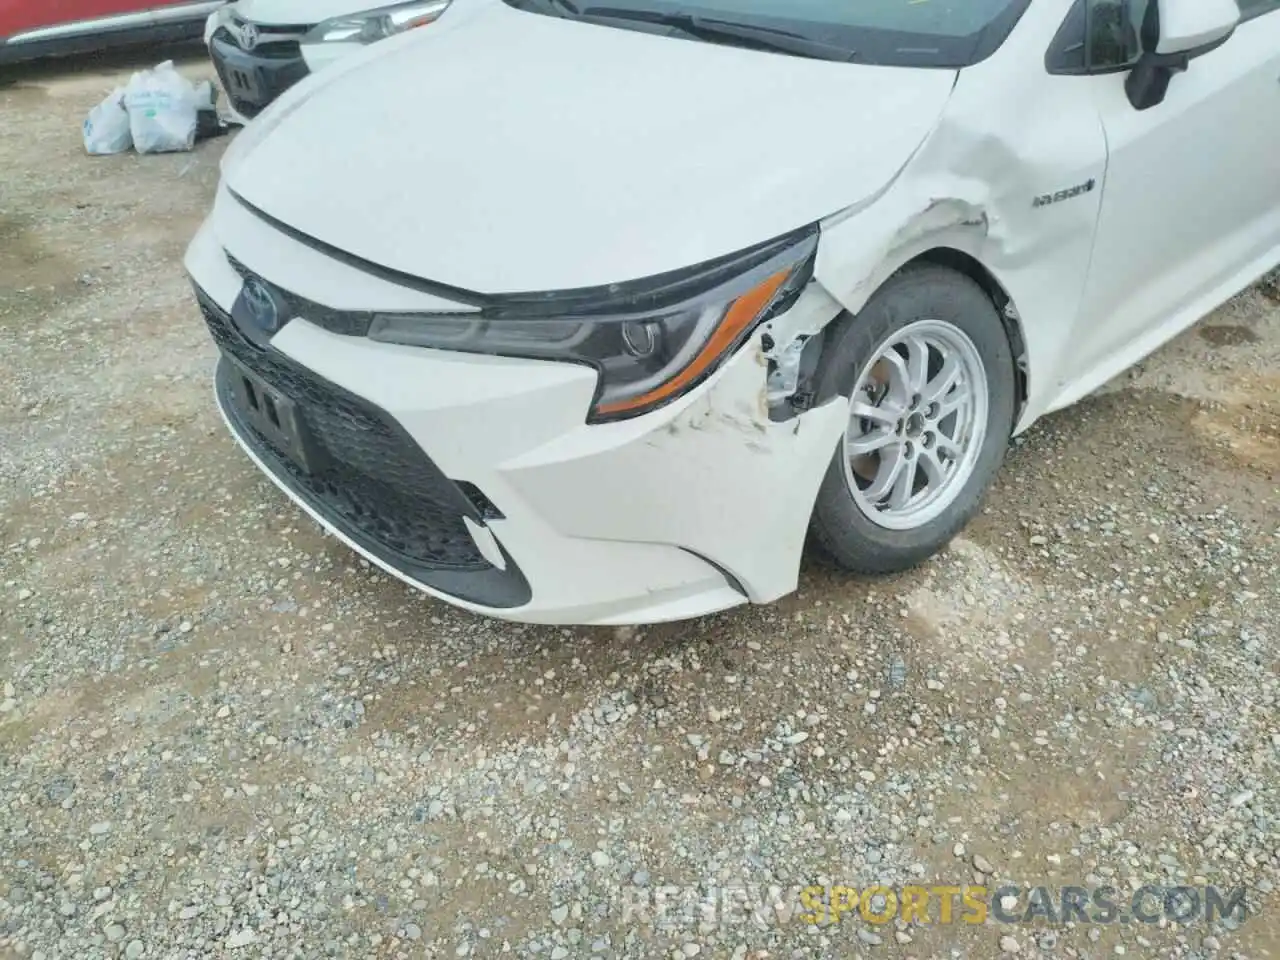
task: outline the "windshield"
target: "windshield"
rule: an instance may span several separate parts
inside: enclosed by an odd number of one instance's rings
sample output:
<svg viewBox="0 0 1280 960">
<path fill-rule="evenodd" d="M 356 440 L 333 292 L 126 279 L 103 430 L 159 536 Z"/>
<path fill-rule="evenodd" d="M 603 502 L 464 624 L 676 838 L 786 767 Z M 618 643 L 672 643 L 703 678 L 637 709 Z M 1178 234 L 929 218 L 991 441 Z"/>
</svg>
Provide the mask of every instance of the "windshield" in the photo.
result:
<svg viewBox="0 0 1280 960">
<path fill-rule="evenodd" d="M 971 65 L 991 55 L 1004 41 L 1031 0 L 688 0 L 505 0 L 510 5 L 523 10 L 595 22 L 607 26 L 663 33 L 709 42 L 772 50 L 779 53 L 881 65 L 958 68 Z"/>
</svg>

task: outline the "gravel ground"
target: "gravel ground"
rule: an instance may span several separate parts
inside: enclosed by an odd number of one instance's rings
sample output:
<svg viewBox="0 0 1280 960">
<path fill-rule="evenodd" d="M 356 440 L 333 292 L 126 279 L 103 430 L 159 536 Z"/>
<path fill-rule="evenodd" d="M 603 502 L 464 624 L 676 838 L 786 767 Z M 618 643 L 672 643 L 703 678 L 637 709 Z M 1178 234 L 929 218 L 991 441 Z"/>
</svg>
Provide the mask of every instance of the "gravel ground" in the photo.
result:
<svg viewBox="0 0 1280 960">
<path fill-rule="evenodd" d="M 0 777 L 0 958 L 316 957 L 993 957 L 1000 955 L 1262 958 L 1280 954 L 1274 887 L 1280 880 L 1278 496 L 1280 492 L 1280 284 L 1247 292 L 1094 398 L 1046 420 L 1018 442 L 984 514 L 941 558 L 905 576 L 864 583 L 809 562 L 797 594 L 774 606 L 640 630 L 531 628 L 477 619 L 408 591 L 329 538 L 264 480 L 227 438 L 212 403 L 213 348 L 196 314 L 179 259 L 211 199 L 222 141 L 182 156 L 87 159 L 77 129 L 86 109 L 135 64 L 123 59 L 27 68 L 0 80 Z M 808 924 L 782 911 L 700 913 L 670 891 L 787 891 L 810 884 L 965 884 L 1211 884 L 1246 887 L 1253 916 L 1245 922 L 1137 925 Z"/>
</svg>

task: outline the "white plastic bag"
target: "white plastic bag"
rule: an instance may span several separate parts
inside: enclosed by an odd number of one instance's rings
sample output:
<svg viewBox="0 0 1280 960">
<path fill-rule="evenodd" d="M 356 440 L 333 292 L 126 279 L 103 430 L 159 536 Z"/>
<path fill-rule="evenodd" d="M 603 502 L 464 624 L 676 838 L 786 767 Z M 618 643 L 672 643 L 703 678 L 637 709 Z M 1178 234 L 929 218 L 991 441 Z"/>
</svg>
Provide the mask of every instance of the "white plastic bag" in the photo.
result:
<svg viewBox="0 0 1280 960">
<path fill-rule="evenodd" d="M 83 132 L 85 149 L 91 155 L 110 155 L 128 151 L 133 143 L 129 115 L 124 106 L 124 88 L 117 88 L 99 104 L 91 110 L 83 125 Z"/>
<path fill-rule="evenodd" d="M 190 151 L 194 144 L 197 123 L 198 95 L 194 86 L 178 73 L 170 60 L 153 69 L 133 74 L 125 90 L 124 101 L 128 113 L 134 148 L 140 153 Z"/>
</svg>

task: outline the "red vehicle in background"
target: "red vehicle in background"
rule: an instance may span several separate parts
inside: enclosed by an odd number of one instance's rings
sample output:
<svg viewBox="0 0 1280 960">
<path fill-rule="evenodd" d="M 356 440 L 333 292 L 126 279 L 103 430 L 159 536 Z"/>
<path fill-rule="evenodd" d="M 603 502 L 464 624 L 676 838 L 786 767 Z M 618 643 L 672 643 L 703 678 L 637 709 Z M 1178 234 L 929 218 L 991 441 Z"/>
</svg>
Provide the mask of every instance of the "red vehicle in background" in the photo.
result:
<svg viewBox="0 0 1280 960">
<path fill-rule="evenodd" d="M 122 45 L 201 38 L 206 18 L 226 0 L 0 0 L 0 64 L 39 57 L 79 53 Z"/>
</svg>

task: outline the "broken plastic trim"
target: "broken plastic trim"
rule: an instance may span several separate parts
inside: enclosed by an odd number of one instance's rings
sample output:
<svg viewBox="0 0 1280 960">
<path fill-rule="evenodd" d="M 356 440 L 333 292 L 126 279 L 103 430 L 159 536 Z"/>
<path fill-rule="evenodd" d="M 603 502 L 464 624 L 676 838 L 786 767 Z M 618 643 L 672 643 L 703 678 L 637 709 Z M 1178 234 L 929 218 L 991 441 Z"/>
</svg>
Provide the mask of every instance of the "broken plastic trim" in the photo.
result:
<svg viewBox="0 0 1280 960">
<path fill-rule="evenodd" d="M 801 358 L 808 337 L 801 335 L 792 340 L 774 354 L 770 359 L 767 378 L 767 400 L 771 407 L 794 396 L 798 389 L 800 372 Z"/>
<path fill-rule="evenodd" d="M 768 360 L 766 394 L 769 417 L 772 422 L 784 422 L 792 419 L 817 405 L 816 379 L 829 325 L 811 334 L 799 334 L 781 348 L 775 344 L 771 334 L 766 333 L 762 345 Z"/>
</svg>

